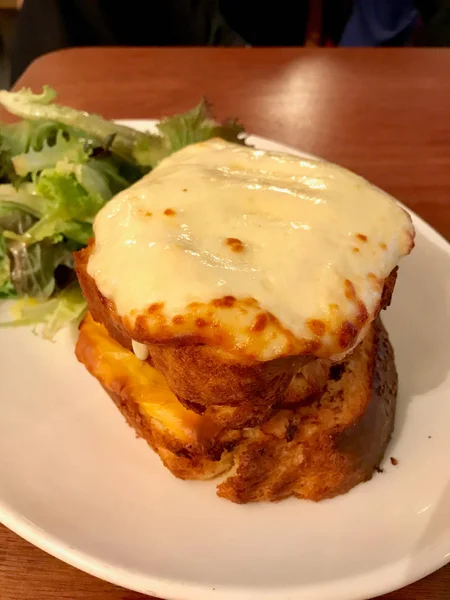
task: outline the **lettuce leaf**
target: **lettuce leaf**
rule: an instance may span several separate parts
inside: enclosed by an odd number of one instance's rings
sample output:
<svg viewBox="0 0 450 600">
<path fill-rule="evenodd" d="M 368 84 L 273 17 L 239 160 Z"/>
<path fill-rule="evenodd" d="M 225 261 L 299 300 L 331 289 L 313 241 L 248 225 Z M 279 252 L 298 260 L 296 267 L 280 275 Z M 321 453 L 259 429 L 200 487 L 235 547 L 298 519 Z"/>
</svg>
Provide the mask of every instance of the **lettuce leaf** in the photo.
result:
<svg viewBox="0 0 450 600">
<path fill-rule="evenodd" d="M 52 144 L 61 128 L 58 123 L 45 121 L 28 121 L 24 120 L 17 123 L 7 124 L 0 124 L 0 181 L 15 183 L 20 183 L 23 179 L 16 172 L 12 161 L 13 157 L 26 153 L 32 149 L 40 151 L 45 143 Z"/>
<path fill-rule="evenodd" d="M 10 278 L 15 290 L 19 295 L 32 297 L 40 300 L 49 298 L 55 290 L 56 284 L 55 274 L 56 268 L 62 265 L 73 269 L 73 256 L 63 243 L 54 244 L 46 241 L 29 246 L 21 242 L 13 241 L 9 243 L 8 249 L 11 256 Z"/>
<path fill-rule="evenodd" d="M 26 152 L 20 154 L 14 155 L 11 161 L 17 175 L 21 177 L 25 177 L 29 174 L 53 167 L 60 161 L 67 160 L 79 163 L 87 162 L 90 153 L 82 139 L 73 136 L 62 130 L 58 130 L 53 144 L 52 145 L 45 139 L 40 149 L 31 148 Z"/>
<path fill-rule="evenodd" d="M 30 183 L 24 183 L 19 188 L 15 188 L 12 184 L 0 184 L 0 212 L 3 216 L 18 209 L 27 212 L 37 218 L 41 217 L 49 210 L 50 206 L 49 202 L 44 198 L 36 194 L 34 185 Z"/>
<path fill-rule="evenodd" d="M 60 265 L 73 269 L 73 258 L 71 248 L 64 243 L 47 240 L 30 246 L 19 240 L 21 236 L 25 235 L 36 221 L 35 217 L 22 207 L 15 205 L 14 209 L 5 208 L 0 201 L 0 288 L 2 297 L 15 295 L 30 296 L 40 299 L 48 299 L 54 291 L 56 286 L 55 271 Z M 6 235 L 5 228 L 19 239 L 12 239 Z"/>
<path fill-rule="evenodd" d="M 47 203 L 47 210 L 39 220 L 34 224 L 22 235 L 15 235 L 15 232 L 6 232 L 5 237 L 30 245 L 41 241 L 47 238 L 54 238 L 55 235 L 62 234 L 81 243 L 86 243 L 92 232 L 91 224 L 96 214 L 105 203 L 112 196 L 103 176 L 85 165 L 72 165 L 64 163 L 59 164 L 53 169 L 45 169 L 36 181 L 35 188 L 37 196 L 44 198 Z"/>
<path fill-rule="evenodd" d="M 71 323 L 79 322 L 83 316 L 86 310 L 86 302 L 83 297 L 77 281 L 73 281 L 56 296 L 45 301 L 41 302 L 31 299 L 26 299 L 20 302 L 16 307 L 16 311 L 17 317 L 5 322 L 0 322 L 0 328 L 15 327 L 27 325 L 35 325 L 35 333 L 48 340 L 53 340 L 57 333 L 62 329 Z"/>
<path fill-rule="evenodd" d="M 227 120 L 221 123 L 212 118 L 211 107 L 205 99 L 196 107 L 186 113 L 163 119 L 158 126 L 158 134 L 143 133 L 128 127 L 114 123 L 96 115 L 51 103 L 56 96 L 56 92 L 46 85 L 41 94 L 33 94 L 28 88 L 15 92 L 0 90 L 0 104 L 14 115 L 31 120 L 40 120 L 55 121 L 66 126 L 85 133 L 88 137 L 103 143 L 107 139 L 111 140 L 110 147 L 111 151 L 127 161 L 148 167 L 153 167 L 164 157 L 187 145 L 214 137 L 218 137 L 238 143 L 244 143 L 244 128 L 234 120 Z"/>
<path fill-rule="evenodd" d="M 5 241 L 2 235 L 0 235 L 0 298 L 9 298 L 17 296 L 14 286 L 12 282 L 10 273 L 11 269 L 10 261 Z"/>
<path fill-rule="evenodd" d="M 31 90 L 25 88 L 17 92 L 12 92 L 5 90 L 0 90 L 0 104 L 12 114 L 30 120 L 41 120 L 54 121 L 70 127 L 87 133 L 89 137 L 101 142 L 110 136 L 114 136 L 111 145 L 111 150 L 123 158 L 128 160 L 132 159 L 132 151 L 137 141 L 145 137 L 145 134 L 128 127 L 104 119 L 100 116 L 51 103 L 56 98 L 56 92 L 48 86 L 44 86 L 41 94 L 33 94 Z"/>
<path fill-rule="evenodd" d="M 134 149 L 134 156 L 138 163 L 152 167 L 156 166 L 163 158 L 190 144 L 217 137 L 236 143 L 244 143 L 244 129 L 236 120 L 229 120 L 219 123 L 212 118 L 211 105 L 204 99 L 199 105 L 186 113 L 163 119 L 157 125 L 159 134 L 153 135 L 148 133 L 146 139 L 139 140 Z"/>
</svg>

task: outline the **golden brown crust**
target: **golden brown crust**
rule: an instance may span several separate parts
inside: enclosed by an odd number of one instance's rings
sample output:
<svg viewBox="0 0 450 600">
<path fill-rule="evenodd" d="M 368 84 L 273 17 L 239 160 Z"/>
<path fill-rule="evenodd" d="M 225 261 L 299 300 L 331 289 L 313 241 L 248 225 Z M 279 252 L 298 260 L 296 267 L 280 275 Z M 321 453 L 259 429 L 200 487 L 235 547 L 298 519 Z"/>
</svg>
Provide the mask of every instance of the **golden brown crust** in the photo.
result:
<svg viewBox="0 0 450 600">
<path fill-rule="evenodd" d="M 159 456 L 166 467 L 177 477 L 183 479 L 195 479 L 204 480 L 216 477 L 229 469 L 232 465 L 232 456 L 227 452 L 226 447 L 232 447 L 232 443 L 212 444 L 209 448 L 205 446 L 203 455 L 196 447 L 188 446 L 179 440 L 163 427 L 158 426 L 157 422 L 142 415 L 137 404 L 131 396 L 124 397 L 108 388 L 102 386 L 119 409 L 129 425 L 136 431 L 138 437 L 142 437 Z"/>
<path fill-rule="evenodd" d="M 77 275 L 84 297 L 87 302 L 89 310 L 94 320 L 106 327 L 111 337 L 119 343 L 125 348 L 132 351 L 132 341 L 116 311 L 113 303 L 100 293 L 94 280 L 87 272 L 87 264 L 95 242 L 91 238 L 86 248 L 74 253 L 75 265 Z"/>
<path fill-rule="evenodd" d="M 213 405 L 242 406 L 251 402 L 253 407 L 269 408 L 281 401 L 293 376 L 304 363 L 304 357 L 291 357 L 276 359 L 272 361 L 244 364 L 230 356 L 217 353 L 214 348 L 205 345 L 195 346 L 178 346 L 174 344 L 149 344 L 148 347 L 154 364 L 165 377 L 169 385 L 182 403 L 189 406 L 194 403 L 203 407 Z"/>
<path fill-rule="evenodd" d="M 317 501 L 344 493 L 359 483 L 371 478 L 374 470 L 381 461 L 393 430 L 397 389 L 397 378 L 392 347 L 381 321 L 377 320 L 364 340 L 336 373 L 337 379 L 330 379 L 326 389 L 320 399 L 295 411 L 285 411 L 263 426 L 254 436 L 236 448 L 234 474 L 218 486 L 218 495 L 238 503 L 266 500 L 280 500 L 292 495 Z"/>
<path fill-rule="evenodd" d="M 362 481 L 369 479 L 382 458 L 393 428 L 397 387 L 397 378 L 392 349 L 381 321 L 377 320 L 362 343 L 342 364 L 325 365 L 315 373 L 318 381 L 328 372 L 330 376 L 323 394 L 313 396 L 309 403 L 295 401 L 295 387 L 289 391 L 291 410 L 280 410 L 267 423 L 251 429 L 219 431 L 207 409 L 204 416 L 197 415 L 175 403 L 173 411 L 182 410 L 184 423 L 192 434 L 187 437 L 143 413 L 139 403 L 142 399 L 132 384 L 136 377 L 125 363 L 126 359 L 138 367 L 141 363 L 132 353 L 123 349 L 112 339 L 112 356 L 125 371 L 120 373 L 114 363 L 107 364 L 105 346 L 96 342 L 88 317 L 81 326 L 76 352 L 79 359 L 102 384 L 129 423 L 158 453 L 166 466 L 178 477 L 185 479 L 207 479 L 232 469 L 227 479 L 217 487 L 219 495 L 238 503 L 263 500 L 279 500 L 292 495 L 317 501 L 343 493 Z M 151 390 L 144 377 L 143 387 Z M 302 382 L 300 397 L 305 393 Z"/>
<path fill-rule="evenodd" d="M 380 306 L 380 310 L 386 310 L 390 305 L 398 273 L 398 267 L 395 267 L 388 278 L 385 280 L 381 299 Z"/>
</svg>

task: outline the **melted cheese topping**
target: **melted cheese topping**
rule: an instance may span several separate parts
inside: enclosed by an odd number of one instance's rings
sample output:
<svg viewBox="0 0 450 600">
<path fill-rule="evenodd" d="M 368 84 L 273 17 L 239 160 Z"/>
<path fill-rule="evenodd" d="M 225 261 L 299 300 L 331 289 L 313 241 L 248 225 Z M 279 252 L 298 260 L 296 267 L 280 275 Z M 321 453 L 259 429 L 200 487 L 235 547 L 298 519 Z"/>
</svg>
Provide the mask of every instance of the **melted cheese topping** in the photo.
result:
<svg viewBox="0 0 450 600">
<path fill-rule="evenodd" d="M 189 146 L 166 159 L 149 174 L 110 201 L 97 215 L 94 226 L 95 247 L 88 264 L 88 270 L 103 295 L 114 302 L 118 314 L 133 324 L 140 315 L 146 315 L 150 341 L 153 322 L 148 316 L 157 305 L 157 321 L 166 331 L 192 313 L 192 306 L 226 297 L 255 300 L 255 311 L 230 306 L 209 310 L 207 328 L 221 327 L 235 334 L 235 348 L 243 352 L 260 330 L 255 324 L 259 312 L 273 316 L 284 337 L 266 333 L 258 347 L 252 346 L 251 351 L 258 359 L 266 360 L 302 349 L 286 339 L 320 341 L 320 355 L 334 357 L 339 354 L 336 331 L 348 322 L 357 333 L 340 349 L 347 351 L 357 343 L 378 311 L 384 280 L 413 245 L 414 230 L 410 218 L 392 198 L 360 177 L 336 165 L 282 153 L 266 152 L 217 140 Z M 196 318 L 182 334 L 194 334 Z"/>
</svg>

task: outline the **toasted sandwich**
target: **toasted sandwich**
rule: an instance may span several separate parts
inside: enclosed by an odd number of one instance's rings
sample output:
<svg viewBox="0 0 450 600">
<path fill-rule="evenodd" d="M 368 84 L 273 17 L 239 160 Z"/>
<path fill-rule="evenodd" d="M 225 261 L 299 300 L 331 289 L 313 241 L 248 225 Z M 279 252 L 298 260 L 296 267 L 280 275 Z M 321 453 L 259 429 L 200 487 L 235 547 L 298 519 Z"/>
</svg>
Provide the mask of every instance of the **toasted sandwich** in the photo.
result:
<svg viewBox="0 0 450 600">
<path fill-rule="evenodd" d="M 189 146 L 164 160 L 149 174 L 110 201 L 97 215 L 94 225 L 95 240 L 75 256 L 78 277 L 91 314 L 81 326 L 77 356 L 100 381 L 138 433 L 154 447 L 166 465 L 179 477 L 209 478 L 232 469 L 233 473 L 219 487 L 219 494 L 238 502 L 280 498 L 291 494 L 318 499 L 336 494 L 366 477 L 381 455 L 392 428 L 394 409 L 386 415 L 384 433 L 379 431 L 380 419 L 365 418 L 378 406 L 395 405 L 395 369 L 391 351 L 378 360 L 379 345 L 390 346 L 377 315 L 390 304 L 400 259 L 413 249 L 414 231 L 409 215 L 390 197 L 361 178 L 337 166 L 286 154 L 259 151 L 216 139 Z M 303 468 L 314 463 L 319 469 L 320 453 L 313 457 L 335 430 L 327 417 L 331 403 L 341 411 L 338 429 L 353 431 L 360 420 L 371 423 L 374 451 L 344 463 L 339 444 L 328 447 L 328 466 L 333 485 L 321 476 L 323 490 L 302 492 Z M 142 412 L 138 398 L 155 398 L 163 388 L 166 401 L 157 415 Z M 384 369 L 385 396 L 372 402 L 378 368 Z M 308 418 L 322 422 L 315 443 L 304 438 Z M 289 460 L 298 467 L 295 473 L 279 466 L 276 459 L 291 453 Z M 289 440 L 269 433 L 281 423 L 289 423 Z M 266 483 L 256 482 L 250 472 L 255 464 Z M 333 378 L 337 366 L 345 368 L 338 385 Z M 273 460 L 255 460 L 258 452 L 263 456 L 273 453 Z M 362 413 L 355 410 L 356 397 L 361 399 Z M 123 366 L 112 359 L 123 352 Z M 357 382 L 349 374 L 355 372 L 361 375 Z M 109 345 L 116 345 L 114 351 L 103 350 Z"/>
</svg>

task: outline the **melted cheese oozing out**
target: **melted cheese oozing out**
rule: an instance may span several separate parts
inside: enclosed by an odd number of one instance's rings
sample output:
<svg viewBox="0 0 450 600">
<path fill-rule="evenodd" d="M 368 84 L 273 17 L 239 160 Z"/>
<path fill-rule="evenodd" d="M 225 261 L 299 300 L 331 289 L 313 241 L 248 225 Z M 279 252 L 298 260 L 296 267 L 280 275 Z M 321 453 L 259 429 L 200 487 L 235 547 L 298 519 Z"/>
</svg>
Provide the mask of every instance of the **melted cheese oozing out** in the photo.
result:
<svg viewBox="0 0 450 600">
<path fill-rule="evenodd" d="M 254 298 L 262 309 L 273 314 L 283 326 L 299 339 L 314 338 L 307 324 L 313 319 L 330 320 L 330 313 L 338 307 L 341 321 L 355 316 L 355 305 L 346 294 L 345 279 L 351 282 L 357 297 L 366 306 L 370 321 L 377 312 L 382 289 L 372 282 L 384 280 L 402 257 L 411 250 L 414 231 L 410 218 L 392 198 L 360 177 L 336 165 L 282 153 L 265 152 L 216 139 L 187 147 L 162 161 L 152 172 L 109 202 L 97 215 L 94 226 L 95 248 L 89 260 L 88 270 L 103 295 L 114 302 L 119 315 L 133 319 L 154 303 L 164 303 L 165 318 L 188 313 L 191 302 L 206 302 L 229 295 L 239 299 Z M 236 311 L 236 328 L 240 317 Z M 273 357 L 266 352 L 264 359 Z"/>
<path fill-rule="evenodd" d="M 93 375 L 108 389 L 125 397 L 131 397 L 137 404 L 142 415 L 152 418 L 166 428 L 174 437 L 194 443 L 197 439 L 202 423 L 203 417 L 185 408 L 171 391 L 162 375 L 155 369 L 147 363 L 143 362 L 132 353 L 124 348 L 110 337 L 103 326 L 93 321 L 89 313 L 82 322 L 77 349 L 77 355 Z M 85 351 L 86 347 L 90 347 L 90 351 Z"/>
</svg>

